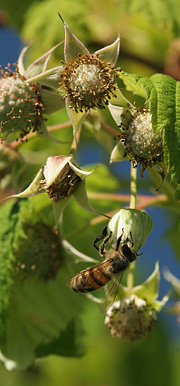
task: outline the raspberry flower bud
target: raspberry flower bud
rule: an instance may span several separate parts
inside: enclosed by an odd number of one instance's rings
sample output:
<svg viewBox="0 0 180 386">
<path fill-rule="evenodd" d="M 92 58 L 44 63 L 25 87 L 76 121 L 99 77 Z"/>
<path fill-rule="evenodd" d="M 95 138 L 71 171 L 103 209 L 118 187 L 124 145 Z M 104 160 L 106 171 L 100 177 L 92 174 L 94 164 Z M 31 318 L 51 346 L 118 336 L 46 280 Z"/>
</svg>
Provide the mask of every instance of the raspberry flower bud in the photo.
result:
<svg viewBox="0 0 180 386">
<path fill-rule="evenodd" d="M 122 242 L 128 238 L 128 239 L 132 240 L 134 250 L 137 251 L 142 247 L 152 230 L 153 224 L 152 218 L 145 211 L 141 211 L 136 209 L 120 209 L 111 219 L 108 224 L 108 233 L 112 232 L 112 238 L 113 242 L 116 242 L 118 238 L 122 235 L 122 229 L 123 231 L 123 237 Z"/>
</svg>

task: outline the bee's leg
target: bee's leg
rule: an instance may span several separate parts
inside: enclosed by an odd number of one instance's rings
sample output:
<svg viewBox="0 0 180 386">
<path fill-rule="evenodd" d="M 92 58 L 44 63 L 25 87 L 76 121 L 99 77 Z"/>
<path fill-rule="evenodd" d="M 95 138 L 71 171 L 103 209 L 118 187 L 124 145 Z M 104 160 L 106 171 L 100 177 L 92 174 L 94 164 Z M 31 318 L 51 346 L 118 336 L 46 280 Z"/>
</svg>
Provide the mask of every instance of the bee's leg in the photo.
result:
<svg viewBox="0 0 180 386">
<path fill-rule="evenodd" d="M 133 246 L 133 239 L 131 231 L 130 233 L 130 240 L 129 240 L 131 243 L 132 248 Z"/>
<path fill-rule="evenodd" d="M 103 241 L 101 245 L 100 244 L 99 253 L 102 255 L 104 255 L 105 251 L 104 252 L 105 246 L 110 239 L 112 234 L 112 231 L 111 231 L 109 236 L 106 237 Z"/>
<path fill-rule="evenodd" d="M 102 232 L 102 234 L 98 235 L 95 240 L 93 244 L 93 245 L 98 251 L 99 253 L 99 247 L 96 245 L 97 243 L 98 242 L 107 236 L 107 225 Z"/>
<path fill-rule="evenodd" d="M 124 233 L 124 228 L 122 228 L 122 232 L 121 236 L 117 239 L 116 247 L 116 251 L 118 251 L 120 244 L 121 241 Z"/>
</svg>

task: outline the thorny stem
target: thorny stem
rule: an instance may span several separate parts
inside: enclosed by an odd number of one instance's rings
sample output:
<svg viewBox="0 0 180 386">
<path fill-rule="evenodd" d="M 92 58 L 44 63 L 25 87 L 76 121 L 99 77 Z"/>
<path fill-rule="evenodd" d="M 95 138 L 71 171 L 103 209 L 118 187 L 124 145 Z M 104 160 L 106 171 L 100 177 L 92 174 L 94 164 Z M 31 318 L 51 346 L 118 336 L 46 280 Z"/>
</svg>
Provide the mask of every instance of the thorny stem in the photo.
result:
<svg viewBox="0 0 180 386">
<path fill-rule="evenodd" d="M 131 162 L 131 181 L 130 188 L 131 192 L 130 207 L 132 209 L 136 209 L 136 205 L 137 187 L 137 168 L 134 168 Z M 128 273 L 127 280 L 127 287 L 130 289 L 132 289 L 134 285 L 134 275 L 135 265 L 135 261 L 131 263 Z"/>
</svg>

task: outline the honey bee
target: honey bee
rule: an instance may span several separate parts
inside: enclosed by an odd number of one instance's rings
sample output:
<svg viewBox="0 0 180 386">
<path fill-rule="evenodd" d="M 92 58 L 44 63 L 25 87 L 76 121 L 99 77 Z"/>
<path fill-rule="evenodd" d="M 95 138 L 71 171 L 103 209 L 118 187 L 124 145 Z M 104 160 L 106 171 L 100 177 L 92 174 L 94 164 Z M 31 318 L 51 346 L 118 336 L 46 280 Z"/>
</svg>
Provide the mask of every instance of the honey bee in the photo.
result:
<svg viewBox="0 0 180 386">
<path fill-rule="evenodd" d="M 70 287 L 72 291 L 83 293 L 88 293 L 99 289 L 109 283 L 113 279 L 118 279 L 118 286 L 116 290 L 115 298 L 119 286 L 124 272 L 130 265 L 130 263 L 136 260 L 137 256 L 137 252 L 133 249 L 133 245 L 132 234 L 130 234 L 130 239 L 128 238 L 122 242 L 123 235 L 124 233 L 124 229 L 122 229 L 122 234 L 117 240 L 115 247 L 105 251 L 105 246 L 108 242 L 112 235 L 112 231 L 108 237 L 107 235 L 107 226 L 103 231 L 101 235 L 97 236 L 94 242 L 94 246 L 105 260 L 102 263 L 86 269 L 77 274 L 71 278 L 70 283 Z M 102 240 L 104 238 L 103 242 L 101 243 L 100 248 L 96 245 L 98 241 Z"/>
</svg>

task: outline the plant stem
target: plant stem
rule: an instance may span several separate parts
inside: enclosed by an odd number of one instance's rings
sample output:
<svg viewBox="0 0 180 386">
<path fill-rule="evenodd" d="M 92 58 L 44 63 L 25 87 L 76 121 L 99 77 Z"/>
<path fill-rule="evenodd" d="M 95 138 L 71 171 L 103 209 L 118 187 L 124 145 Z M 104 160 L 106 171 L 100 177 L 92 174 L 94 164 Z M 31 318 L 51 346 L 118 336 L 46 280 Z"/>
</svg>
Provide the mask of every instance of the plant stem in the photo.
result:
<svg viewBox="0 0 180 386">
<path fill-rule="evenodd" d="M 137 168 L 134 168 L 131 162 L 131 176 L 130 191 L 131 195 L 130 202 L 130 208 L 132 209 L 136 209 L 136 204 L 137 188 Z"/>
<path fill-rule="evenodd" d="M 100 120 L 101 126 L 107 131 L 112 134 L 114 135 L 112 136 L 117 136 L 121 133 L 117 130 L 116 130 L 110 126 L 105 122 L 102 120 Z"/>
<path fill-rule="evenodd" d="M 75 137 L 73 139 L 70 152 L 71 155 L 74 155 L 77 149 L 80 138 L 81 131 L 81 127 L 80 127 L 75 135 Z"/>
<path fill-rule="evenodd" d="M 131 193 L 130 206 L 131 209 L 136 209 L 136 205 L 137 187 L 137 168 L 134 168 L 131 162 L 131 178 L 130 189 Z M 127 285 L 128 289 L 132 289 L 134 286 L 134 277 L 135 265 L 135 261 L 131 263 L 128 273 L 127 280 Z"/>
<path fill-rule="evenodd" d="M 21 138 L 12 142 L 13 143 L 7 145 L 13 149 L 16 149 L 22 145 L 23 145 L 24 141 L 25 143 L 26 141 L 34 138 L 37 137 L 38 133 L 39 132 L 31 132 L 25 136 L 24 140 L 21 139 Z M 53 132 L 70 128 L 72 127 L 72 123 L 69 121 L 67 122 L 66 122 L 59 124 L 52 125 L 47 127 L 48 132 Z"/>
</svg>

